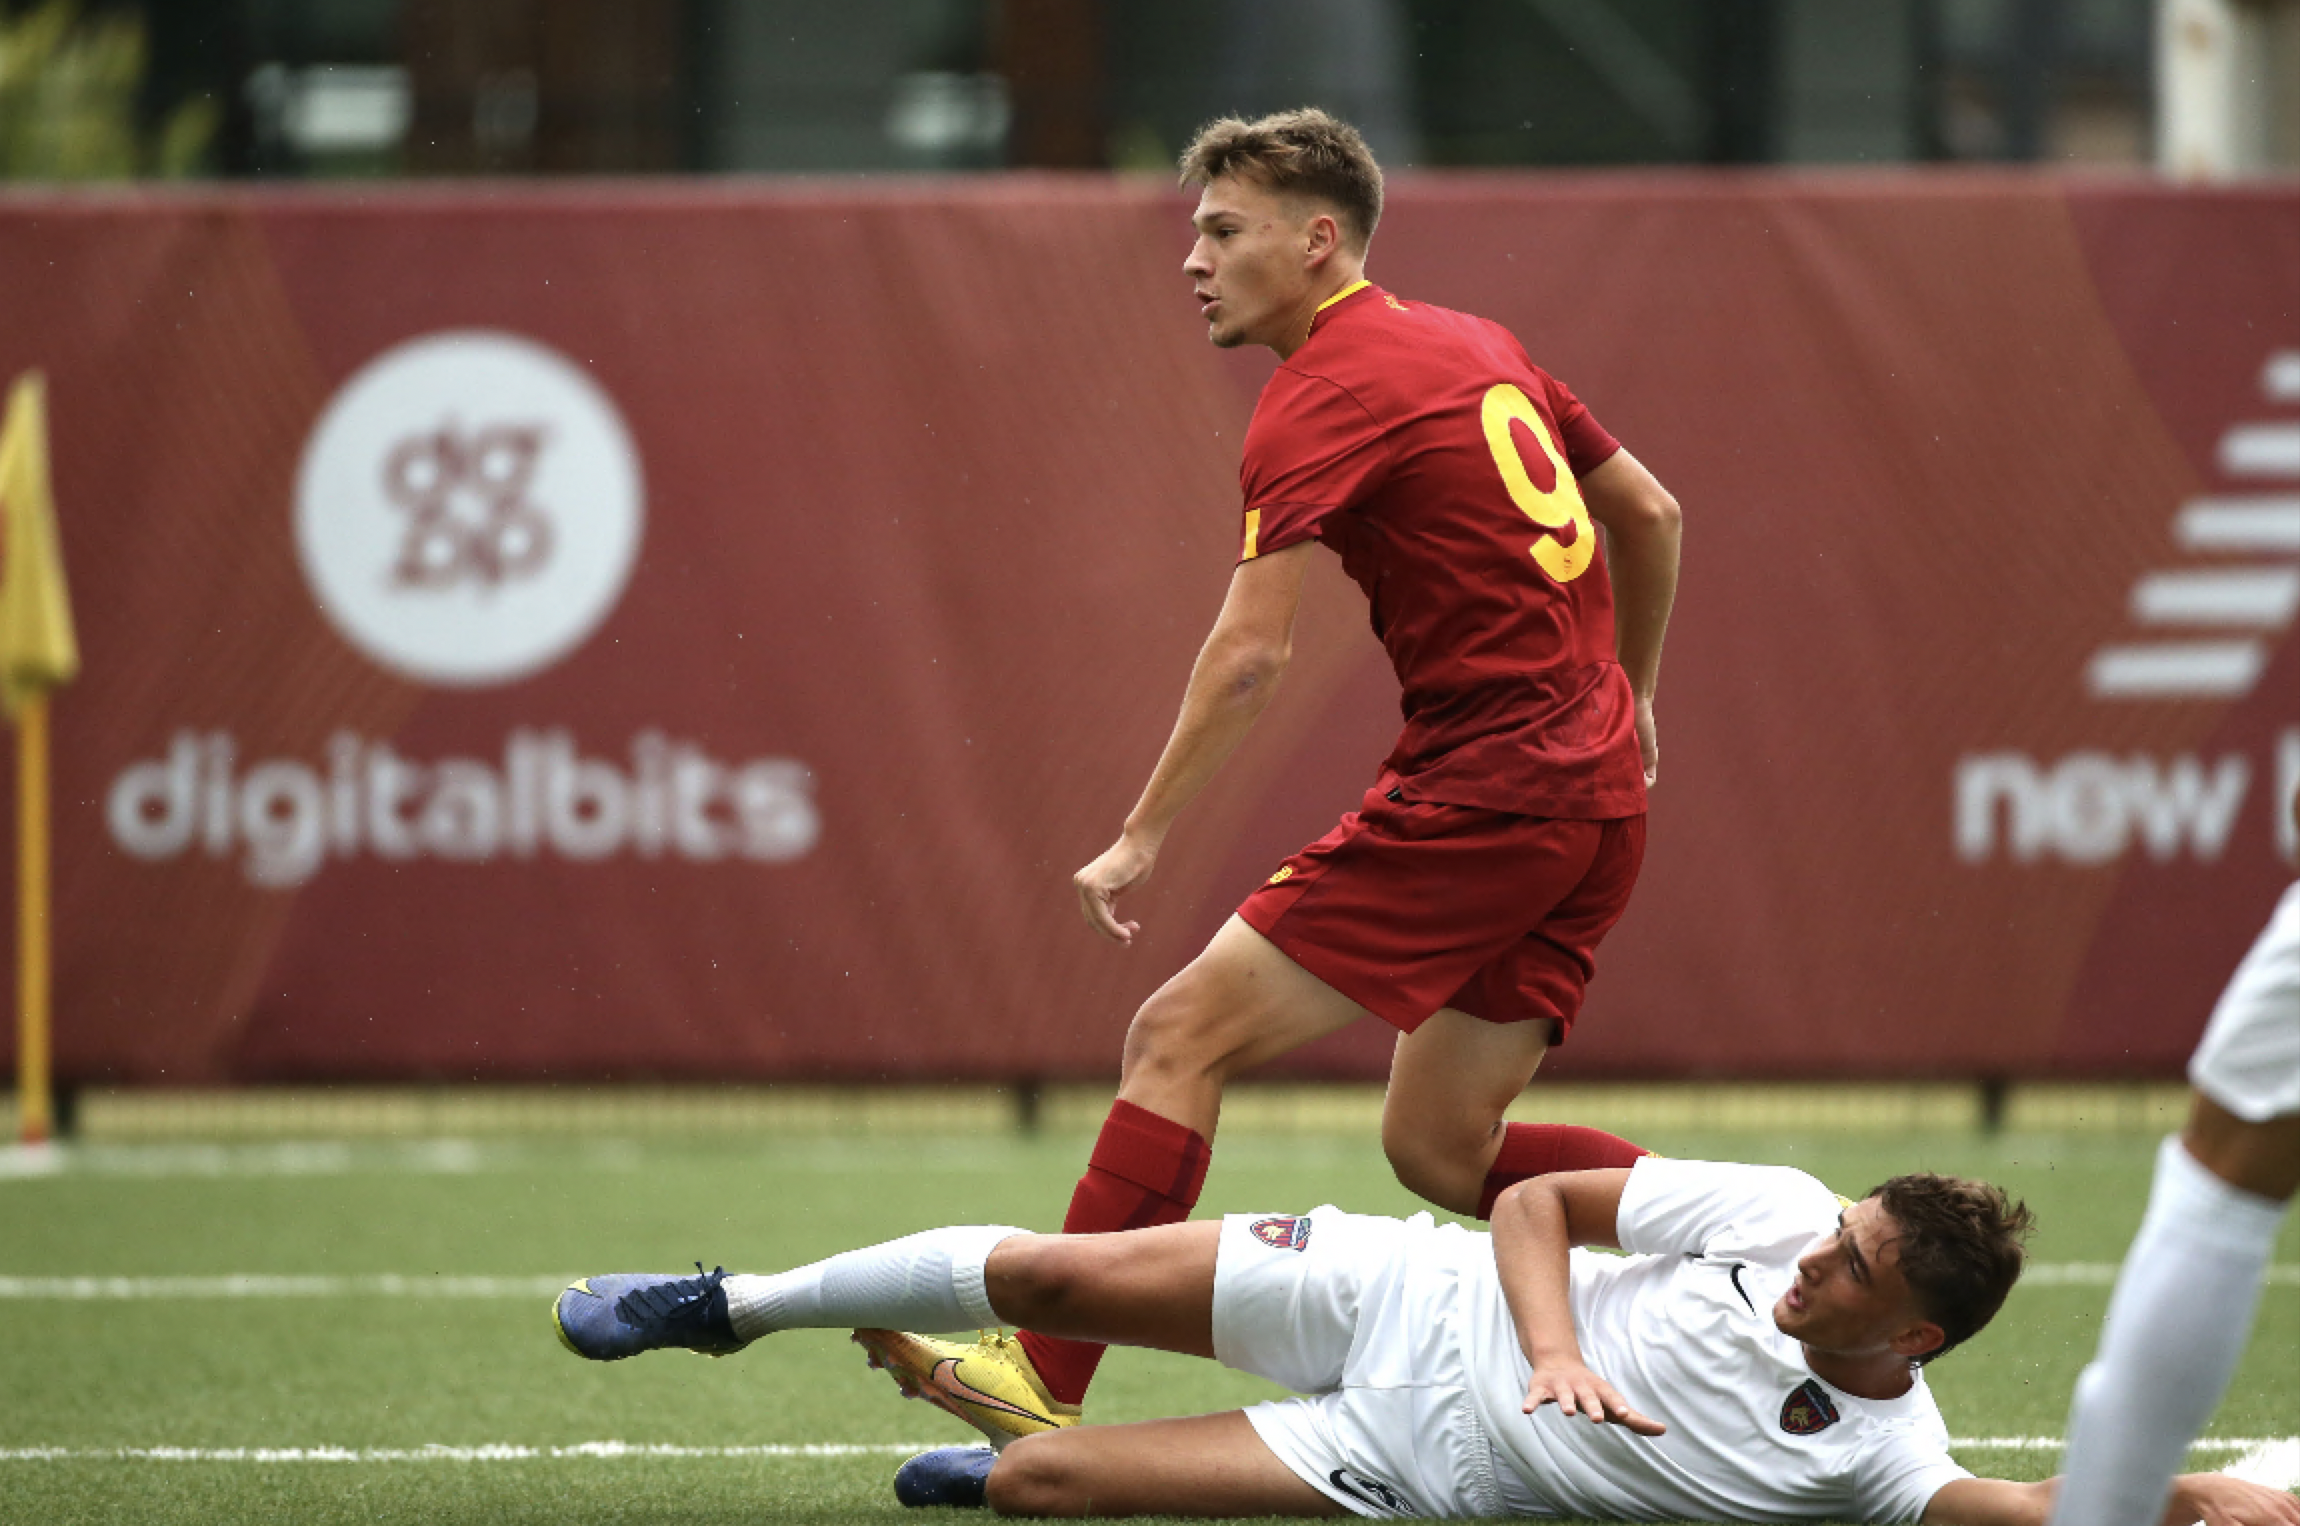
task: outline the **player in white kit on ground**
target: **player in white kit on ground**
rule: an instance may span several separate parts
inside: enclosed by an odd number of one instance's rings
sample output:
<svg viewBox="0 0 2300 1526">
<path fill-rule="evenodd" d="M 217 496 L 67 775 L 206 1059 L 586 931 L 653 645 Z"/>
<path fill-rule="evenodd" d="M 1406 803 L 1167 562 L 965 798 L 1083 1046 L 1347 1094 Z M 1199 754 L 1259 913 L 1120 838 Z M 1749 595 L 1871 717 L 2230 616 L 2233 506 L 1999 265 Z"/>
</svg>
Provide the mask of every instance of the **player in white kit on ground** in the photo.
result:
<svg viewBox="0 0 2300 1526">
<path fill-rule="evenodd" d="M 1554 1175 L 1511 1186 L 1496 1205 L 1491 1233 L 1319 1209 L 1086 1236 L 1042 1236 L 990 1225 L 929 1231 L 773 1276 L 591 1277 L 562 1293 L 553 1313 L 562 1339 L 578 1354 L 607 1361 L 666 1346 L 727 1352 L 778 1330 L 855 1325 L 945 1331 L 998 1324 L 1210 1357 L 1309 1394 L 1239 1412 L 1029 1434 L 1002 1452 L 956 1447 L 911 1460 L 896 1483 L 907 1504 L 982 1504 L 1019 1515 L 1570 1515 L 1641 1519 L 1847 1520 L 2037 1526 L 2049 1508 L 2052 1486 L 1975 1478 L 1957 1464 L 1919 1367 L 1985 1326 L 2017 1278 L 2029 1215 L 1987 1185 L 1934 1176 L 1900 1177 L 1850 1206 L 1798 1170 L 1645 1158 L 1632 1168 Z M 2212 1474 L 2180 1480 L 2178 1503 L 2212 1519 L 2300 1526 L 2300 1502 Z M 920 1395 L 974 1421 L 1003 1401 L 965 1388 L 944 1362 L 912 1375 Z M 1613 1245 L 1636 1254 L 1602 1257 L 1574 1245 Z"/>
<path fill-rule="evenodd" d="M 2217 1005 L 2188 1072 L 2195 1093 L 2184 1133 L 2163 1143 L 2146 1217 L 2125 1261 L 2105 1322 L 2099 1355 L 2080 1380 L 2071 1416 L 2066 1487 L 2053 1517 L 2055 1526 L 2145 1526 L 2161 1516 L 2173 1473 L 2223 1395 L 2245 1348 L 2262 1281 L 2286 1209 L 2300 1183 L 2300 882 L 2289 887 Z"/>
</svg>

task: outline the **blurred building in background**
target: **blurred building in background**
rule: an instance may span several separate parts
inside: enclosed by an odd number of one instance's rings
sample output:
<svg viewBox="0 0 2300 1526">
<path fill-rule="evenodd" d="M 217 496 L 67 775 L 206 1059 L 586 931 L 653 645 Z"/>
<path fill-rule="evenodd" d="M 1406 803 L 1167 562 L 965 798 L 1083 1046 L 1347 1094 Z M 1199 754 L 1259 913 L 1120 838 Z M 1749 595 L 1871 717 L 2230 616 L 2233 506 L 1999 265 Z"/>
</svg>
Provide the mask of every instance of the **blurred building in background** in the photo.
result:
<svg viewBox="0 0 2300 1526">
<path fill-rule="evenodd" d="M 2300 6 L 2288 0 L 1486 0 L 97 0 L 0 0 L 0 172 L 12 178 L 295 177 L 559 173 L 956 171 L 1024 167 L 1160 171 L 1205 118 L 1318 101 L 1362 124 L 1387 163 L 1406 166 L 2019 162 L 2168 168 L 2200 175 L 2300 168 Z"/>
</svg>

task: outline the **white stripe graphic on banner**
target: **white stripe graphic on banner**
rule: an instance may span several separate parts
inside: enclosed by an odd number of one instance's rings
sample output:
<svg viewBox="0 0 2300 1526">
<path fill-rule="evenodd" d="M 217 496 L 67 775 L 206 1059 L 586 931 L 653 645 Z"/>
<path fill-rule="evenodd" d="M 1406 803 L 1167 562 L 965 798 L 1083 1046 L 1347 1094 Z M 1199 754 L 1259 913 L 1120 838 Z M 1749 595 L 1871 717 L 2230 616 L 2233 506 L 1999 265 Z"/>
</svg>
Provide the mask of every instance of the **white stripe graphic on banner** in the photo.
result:
<svg viewBox="0 0 2300 1526">
<path fill-rule="evenodd" d="M 2261 476 L 2300 477 L 2300 424 L 2278 422 L 2239 425 L 2229 430 L 2220 441 L 2220 463 L 2223 471 L 2232 476 Z"/>
<path fill-rule="evenodd" d="M 2266 648 L 2257 641 L 2210 642 L 2200 641 L 2104 647 L 2094 654 L 2087 671 L 2088 688 L 2095 698 L 2235 697 L 2250 692 L 2266 663 Z"/>
<path fill-rule="evenodd" d="M 2195 498 L 2183 505 L 2174 523 L 2174 538 L 2183 549 L 2202 552 L 2285 554 L 2300 553 L 2300 495 Z"/>
<path fill-rule="evenodd" d="M 2300 604 L 2300 568 L 2260 567 L 2162 571 L 2145 574 L 2134 587 L 2131 597 L 2132 616 L 2142 624 L 2158 624 L 2278 628 L 2290 623 Z"/>
</svg>

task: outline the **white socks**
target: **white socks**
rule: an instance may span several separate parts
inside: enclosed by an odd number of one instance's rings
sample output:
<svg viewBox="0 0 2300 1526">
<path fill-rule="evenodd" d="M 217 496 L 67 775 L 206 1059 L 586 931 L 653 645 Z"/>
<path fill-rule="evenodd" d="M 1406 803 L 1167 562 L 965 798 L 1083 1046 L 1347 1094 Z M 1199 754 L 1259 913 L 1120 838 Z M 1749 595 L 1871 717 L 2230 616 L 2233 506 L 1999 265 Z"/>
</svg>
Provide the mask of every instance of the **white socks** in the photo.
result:
<svg viewBox="0 0 2300 1526">
<path fill-rule="evenodd" d="M 2106 1317 L 2100 1351 L 2078 1382 L 2054 1526 L 2156 1526 L 2190 1443 L 2211 1417 L 2242 1355 L 2284 1205 L 2228 1185 L 2196 1162 L 2174 1137 L 2163 1141 L 2146 1218 L 2125 1260 Z"/>
<path fill-rule="evenodd" d="M 731 1275 L 724 1283 L 734 1333 L 747 1341 L 782 1329 L 876 1327 L 931 1333 L 993 1327 L 1001 1323 L 985 1291 L 984 1270 L 990 1252 L 1006 1238 L 1029 1231 L 1007 1226 L 960 1226 L 927 1231 L 834 1257 L 777 1275 Z"/>
</svg>

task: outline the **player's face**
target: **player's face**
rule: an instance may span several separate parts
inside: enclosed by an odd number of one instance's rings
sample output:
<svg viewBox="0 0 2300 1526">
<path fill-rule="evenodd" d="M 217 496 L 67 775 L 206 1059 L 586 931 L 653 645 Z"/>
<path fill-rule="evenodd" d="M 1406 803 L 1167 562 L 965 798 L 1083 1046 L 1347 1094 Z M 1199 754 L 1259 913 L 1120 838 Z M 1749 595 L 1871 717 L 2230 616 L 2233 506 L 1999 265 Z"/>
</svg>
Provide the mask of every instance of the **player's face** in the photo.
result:
<svg viewBox="0 0 2300 1526">
<path fill-rule="evenodd" d="M 1209 341 L 1224 348 L 1256 343 L 1277 345 L 1301 324 L 1305 309 L 1312 309 L 1313 272 L 1306 259 L 1310 244 L 1310 218 L 1262 185 L 1228 175 L 1207 185 L 1193 220 L 1198 234 L 1184 267 L 1207 324 Z"/>
<path fill-rule="evenodd" d="M 1915 1340 L 1916 1350 L 1901 1350 L 1904 1356 L 1920 1355 L 1934 1343 L 1924 1332 L 1937 1336 L 1899 1270 L 1899 1228 L 1874 1196 L 1844 1210 L 1835 1233 L 1819 1241 L 1799 1259 L 1797 1279 L 1774 1305 L 1773 1318 L 1780 1331 L 1819 1351 L 1850 1357 L 1879 1355 Z"/>
</svg>

